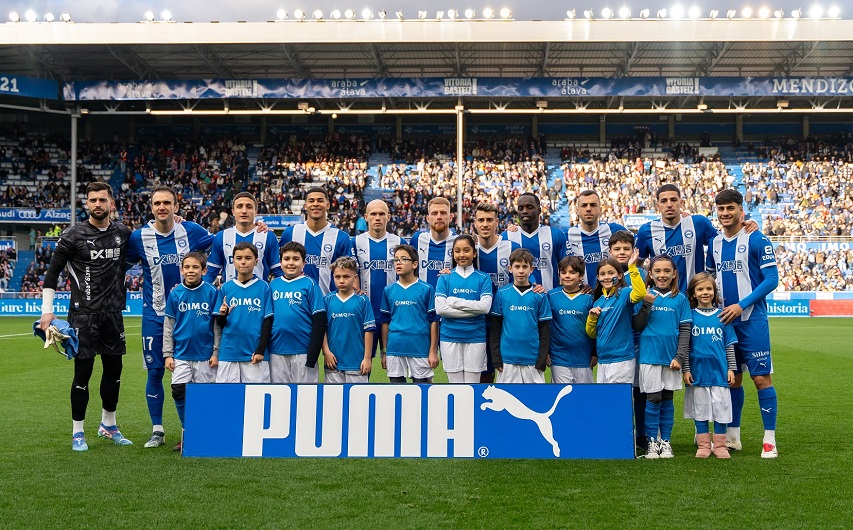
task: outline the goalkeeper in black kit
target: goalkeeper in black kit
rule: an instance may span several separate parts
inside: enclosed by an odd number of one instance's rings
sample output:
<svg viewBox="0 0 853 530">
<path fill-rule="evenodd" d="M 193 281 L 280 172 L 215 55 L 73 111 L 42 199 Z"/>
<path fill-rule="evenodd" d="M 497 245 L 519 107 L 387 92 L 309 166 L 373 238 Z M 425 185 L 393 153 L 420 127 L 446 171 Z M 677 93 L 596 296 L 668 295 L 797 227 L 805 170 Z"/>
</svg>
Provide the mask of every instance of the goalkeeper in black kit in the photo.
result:
<svg viewBox="0 0 853 530">
<path fill-rule="evenodd" d="M 116 424 L 116 410 L 119 396 L 122 367 L 122 357 L 126 352 L 124 327 L 122 313 L 126 304 L 126 290 L 124 276 L 127 246 L 131 230 L 123 224 L 110 221 L 110 215 L 114 202 L 111 186 L 101 182 L 94 182 L 87 185 L 86 200 L 89 216 L 87 220 L 65 230 L 59 240 L 44 279 L 40 328 L 46 330 L 55 318 L 53 306 L 58 274 L 67 267 L 71 285 L 71 296 L 68 321 L 79 338 L 78 352 L 74 360 L 74 374 L 71 387 L 72 431 L 72 449 L 76 451 L 88 451 L 84 430 L 84 422 L 89 396 L 88 388 L 96 356 L 100 355 L 103 367 L 100 389 L 102 404 L 102 417 L 97 436 L 121 445 L 132 445 L 131 441 L 123 437 Z"/>
</svg>

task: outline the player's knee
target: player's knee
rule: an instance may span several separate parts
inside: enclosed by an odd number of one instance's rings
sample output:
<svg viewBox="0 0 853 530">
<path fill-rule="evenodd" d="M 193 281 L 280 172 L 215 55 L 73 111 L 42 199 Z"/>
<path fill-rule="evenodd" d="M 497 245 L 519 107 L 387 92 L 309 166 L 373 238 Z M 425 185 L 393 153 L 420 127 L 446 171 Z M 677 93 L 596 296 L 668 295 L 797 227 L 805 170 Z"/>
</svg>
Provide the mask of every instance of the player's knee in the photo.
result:
<svg viewBox="0 0 853 530">
<path fill-rule="evenodd" d="M 664 389 L 661 393 L 661 397 L 662 401 L 672 401 L 674 397 L 674 392 L 671 390 Z"/>
<path fill-rule="evenodd" d="M 162 381 L 165 374 L 165 368 L 151 368 L 147 370 L 147 379 L 150 381 Z"/>
<path fill-rule="evenodd" d="M 405 384 L 406 382 L 406 378 L 401 376 L 399 377 L 389 377 L 390 382 L 396 384 Z"/>
<path fill-rule="evenodd" d="M 179 384 L 172 384 L 171 386 L 173 399 L 177 402 L 184 400 L 186 395 L 186 383 L 181 383 Z"/>
<path fill-rule="evenodd" d="M 663 398 L 662 395 L 662 392 L 655 392 L 653 393 L 647 393 L 646 396 L 647 401 L 653 404 L 660 404 Z"/>
<path fill-rule="evenodd" d="M 758 390 L 762 390 L 770 387 L 772 384 L 771 375 L 757 375 L 752 377 L 753 380 L 757 389 Z"/>
<path fill-rule="evenodd" d="M 118 355 L 101 355 L 104 376 L 107 376 L 119 378 L 121 374 L 123 366 L 122 360 L 122 356 Z"/>
</svg>

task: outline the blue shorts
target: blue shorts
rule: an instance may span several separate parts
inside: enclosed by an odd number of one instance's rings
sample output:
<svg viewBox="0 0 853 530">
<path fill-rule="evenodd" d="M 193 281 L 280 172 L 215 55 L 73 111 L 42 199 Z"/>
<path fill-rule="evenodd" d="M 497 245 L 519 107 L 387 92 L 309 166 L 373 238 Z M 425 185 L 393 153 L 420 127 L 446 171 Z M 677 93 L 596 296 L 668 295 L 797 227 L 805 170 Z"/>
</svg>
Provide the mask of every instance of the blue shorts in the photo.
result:
<svg viewBox="0 0 853 530">
<path fill-rule="evenodd" d="M 752 376 L 761 375 L 768 375 L 772 373 L 772 363 L 770 345 L 769 324 L 767 320 L 758 320 L 742 321 L 737 320 L 732 324 L 739 342 L 734 345 L 737 365 L 736 374 L 748 371 Z"/>
<path fill-rule="evenodd" d="M 143 318 L 141 327 L 142 341 L 143 367 L 146 369 L 159 369 L 165 367 L 163 352 L 163 323 L 148 319 Z"/>
</svg>

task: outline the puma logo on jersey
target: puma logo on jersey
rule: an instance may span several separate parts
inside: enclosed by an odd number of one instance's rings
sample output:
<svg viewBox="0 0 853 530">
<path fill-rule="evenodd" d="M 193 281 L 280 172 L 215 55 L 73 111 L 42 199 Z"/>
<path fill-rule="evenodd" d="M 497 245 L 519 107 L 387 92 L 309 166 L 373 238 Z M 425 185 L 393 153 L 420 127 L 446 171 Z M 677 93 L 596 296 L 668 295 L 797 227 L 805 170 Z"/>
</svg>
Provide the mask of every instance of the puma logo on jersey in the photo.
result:
<svg viewBox="0 0 853 530">
<path fill-rule="evenodd" d="M 482 410 L 506 411 L 515 418 L 533 421 L 537 426 L 542 436 L 552 445 L 554 457 L 560 457 L 559 445 L 553 435 L 553 426 L 550 419 L 561 399 L 572 391 L 572 386 L 565 386 L 558 394 L 551 408 L 546 412 L 542 413 L 531 410 L 517 398 L 505 390 L 490 385 L 483 391 L 483 397 L 488 401 L 480 405 Z"/>
</svg>

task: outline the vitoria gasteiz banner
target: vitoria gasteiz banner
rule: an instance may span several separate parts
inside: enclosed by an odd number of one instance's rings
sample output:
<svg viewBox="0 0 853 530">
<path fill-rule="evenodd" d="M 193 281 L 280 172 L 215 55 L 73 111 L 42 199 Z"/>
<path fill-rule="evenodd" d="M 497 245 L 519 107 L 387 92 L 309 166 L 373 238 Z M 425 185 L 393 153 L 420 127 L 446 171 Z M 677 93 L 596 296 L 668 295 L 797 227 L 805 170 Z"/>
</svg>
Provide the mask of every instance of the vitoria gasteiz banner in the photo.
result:
<svg viewBox="0 0 853 530">
<path fill-rule="evenodd" d="M 187 457 L 377 457 L 591 459 L 633 459 L 634 445 L 631 385 L 464 385 L 460 384 L 404 385 L 380 384 L 350 385 L 192 384 L 188 385 L 183 453 Z"/>
</svg>

